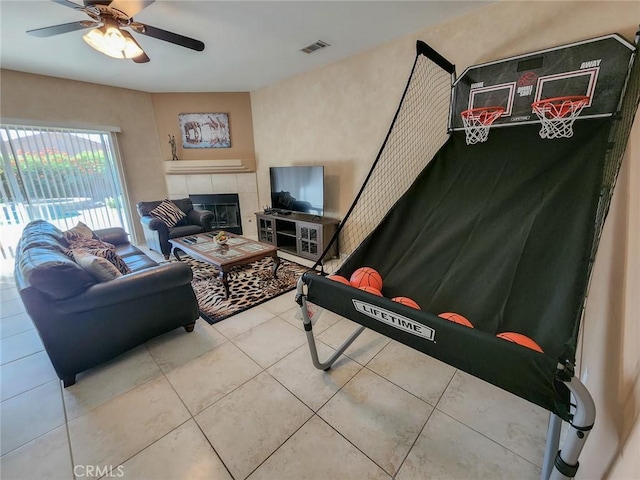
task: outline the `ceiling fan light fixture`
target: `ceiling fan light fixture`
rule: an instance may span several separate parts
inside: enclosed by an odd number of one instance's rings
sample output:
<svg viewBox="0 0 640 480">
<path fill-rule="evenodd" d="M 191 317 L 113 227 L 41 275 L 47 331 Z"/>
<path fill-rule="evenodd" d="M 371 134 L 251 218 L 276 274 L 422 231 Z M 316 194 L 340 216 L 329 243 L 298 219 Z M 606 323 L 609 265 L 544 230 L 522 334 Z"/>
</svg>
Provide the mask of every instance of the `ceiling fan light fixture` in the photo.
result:
<svg viewBox="0 0 640 480">
<path fill-rule="evenodd" d="M 133 38 L 129 32 L 121 30 L 116 24 L 107 22 L 102 26 L 90 31 L 82 37 L 87 44 L 96 50 L 108 56 L 118 59 L 132 59 L 144 54 L 144 52 Z"/>
</svg>

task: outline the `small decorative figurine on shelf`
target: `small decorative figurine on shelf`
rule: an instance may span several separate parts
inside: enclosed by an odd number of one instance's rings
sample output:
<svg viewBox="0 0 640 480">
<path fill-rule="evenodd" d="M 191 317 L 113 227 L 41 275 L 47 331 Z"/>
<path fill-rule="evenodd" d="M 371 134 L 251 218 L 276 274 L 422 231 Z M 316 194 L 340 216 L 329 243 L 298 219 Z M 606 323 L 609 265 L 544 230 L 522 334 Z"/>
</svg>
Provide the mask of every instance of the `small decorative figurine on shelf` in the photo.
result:
<svg viewBox="0 0 640 480">
<path fill-rule="evenodd" d="M 173 161 L 177 161 L 178 159 L 176 151 L 176 145 L 175 136 L 173 136 L 169 134 L 169 143 L 171 147 L 172 155 L 172 159 Z"/>
</svg>

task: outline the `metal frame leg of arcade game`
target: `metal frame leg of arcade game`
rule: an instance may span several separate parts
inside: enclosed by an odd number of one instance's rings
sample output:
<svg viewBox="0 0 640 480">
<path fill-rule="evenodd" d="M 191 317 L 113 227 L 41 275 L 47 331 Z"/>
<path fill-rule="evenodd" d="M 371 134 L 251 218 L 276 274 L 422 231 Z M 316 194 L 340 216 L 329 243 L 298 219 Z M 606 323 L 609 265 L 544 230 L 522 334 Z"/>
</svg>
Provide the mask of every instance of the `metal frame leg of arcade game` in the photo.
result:
<svg viewBox="0 0 640 480">
<path fill-rule="evenodd" d="M 550 421 L 544 463 L 541 480 L 566 480 L 574 478 L 579 466 L 578 459 L 590 432 L 594 425 L 596 413 L 595 404 L 589 392 L 582 382 L 574 375 L 573 368 L 559 367 L 558 377 L 569 389 L 575 400 L 575 411 L 569 424 L 570 426 L 561 450 L 558 451 L 551 466 L 551 456 L 559 443 L 561 420 L 553 415 Z M 550 438 L 552 445 L 548 445 Z"/>
<path fill-rule="evenodd" d="M 296 302 L 300 305 L 303 322 L 313 364 L 317 369 L 325 371 L 330 369 L 333 364 L 367 327 L 361 326 L 347 338 L 345 342 L 339 347 L 333 355 L 328 358 L 325 362 L 321 362 L 319 359 L 312 328 L 313 328 L 312 322 L 308 315 L 308 311 L 306 297 L 304 293 L 304 283 L 301 276 L 297 283 L 297 289 Z"/>
<path fill-rule="evenodd" d="M 570 423 L 570 427 L 561 450 L 558 450 L 562 421 L 559 417 L 552 413 L 550 417 L 544 460 L 541 475 L 541 480 L 568 480 L 574 478 L 579 466 L 578 459 L 588 435 L 594 424 L 595 418 L 595 405 L 591 396 L 586 388 L 578 378 L 573 375 L 573 369 L 558 365 L 558 377 L 569 389 L 576 401 L 575 412 Z M 361 326 L 349 336 L 333 355 L 323 362 L 319 359 L 313 332 L 313 325 L 308 313 L 306 296 L 304 292 L 304 283 L 300 277 L 297 284 L 296 302 L 300 305 L 302 318 L 313 364 L 317 369 L 325 371 L 329 370 L 333 364 L 367 327 Z"/>
</svg>

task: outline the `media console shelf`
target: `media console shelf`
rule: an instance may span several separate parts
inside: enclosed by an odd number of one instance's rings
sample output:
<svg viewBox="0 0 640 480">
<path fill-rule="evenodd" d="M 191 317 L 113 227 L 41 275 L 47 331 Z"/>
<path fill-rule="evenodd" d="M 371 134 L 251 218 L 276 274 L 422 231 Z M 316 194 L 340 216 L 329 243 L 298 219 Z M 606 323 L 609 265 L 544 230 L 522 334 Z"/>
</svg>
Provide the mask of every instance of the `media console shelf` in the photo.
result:
<svg viewBox="0 0 640 480">
<path fill-rule="evenodd" d="M 300 213 L 283 214 L 279 213 L 261 213 L 256 213 L 258 233 L 258 239 L 262 242 L 269 243 L 284 251 L 312 260 L 317 260 L 336 231 L 339 223 L 336 219 L 308 214 Z M 337 247 L 334 243 L 327 259 L 338 255 Z"/>
</svg>

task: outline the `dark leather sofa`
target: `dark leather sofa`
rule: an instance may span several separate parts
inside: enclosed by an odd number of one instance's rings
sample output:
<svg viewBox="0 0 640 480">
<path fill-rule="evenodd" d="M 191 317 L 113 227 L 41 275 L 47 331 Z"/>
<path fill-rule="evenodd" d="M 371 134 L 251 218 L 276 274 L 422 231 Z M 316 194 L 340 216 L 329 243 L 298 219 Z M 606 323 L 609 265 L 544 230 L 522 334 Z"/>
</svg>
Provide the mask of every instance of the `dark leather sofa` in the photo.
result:
<svg viewBox="0 0 640 480">
<path fill-rule="evenodd" d="M 148 214 L 163 201 L 138 202 L 136 206 L 139 214 L 147 245 L 151 249 L 163 254 L 167 260 L 171 251 L 171 246 L 169 239 L 211 231 L 211 223 L 214 216 L 213 212 L 194 209 L 192 202 L 189 198 L 170 200 L 186 214 L 186 219 L 175 226 L 170 228 L 161 220 Z"/>
<path fill-rule="evenodd" d="M 129 243 L 127 234 L 121 227 L 94 231 L 100 240 L 116 245 L 116 251 L 133 272 L 105 282 L 98 282 L 64 253 L 68 244 L 62 232 L 53 225 L 38 219 L 25 227 L 16 251 L 15 276 L 16 284 L 23 302 L 40 336 L 57 374 L 66 387 L 74 384 L 77 374 L 106 361 L 154 337 L 181 326 L 192 332 L 199 314 L 196 298 L 191 286 L 192 272 L 188 266 L 177 262 L 159 265 L 137 248 Z"/>
</svg>

